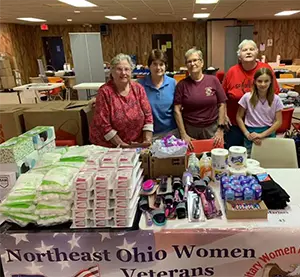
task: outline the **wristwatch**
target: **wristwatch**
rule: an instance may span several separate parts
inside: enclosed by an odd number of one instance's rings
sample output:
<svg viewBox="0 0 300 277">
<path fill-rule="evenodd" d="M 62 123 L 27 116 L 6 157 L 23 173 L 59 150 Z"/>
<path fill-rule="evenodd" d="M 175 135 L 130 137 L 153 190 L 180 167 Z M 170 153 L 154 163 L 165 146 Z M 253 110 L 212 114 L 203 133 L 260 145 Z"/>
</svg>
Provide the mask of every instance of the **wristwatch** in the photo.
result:
<svg viewBox="0 0 300 277">
<path fill-rule="evenodd" d="M 219 124 L 218 127 L 218 129 L 224 130 L 225 129 L 225 125 L 223 124 Z"/>
</svg>

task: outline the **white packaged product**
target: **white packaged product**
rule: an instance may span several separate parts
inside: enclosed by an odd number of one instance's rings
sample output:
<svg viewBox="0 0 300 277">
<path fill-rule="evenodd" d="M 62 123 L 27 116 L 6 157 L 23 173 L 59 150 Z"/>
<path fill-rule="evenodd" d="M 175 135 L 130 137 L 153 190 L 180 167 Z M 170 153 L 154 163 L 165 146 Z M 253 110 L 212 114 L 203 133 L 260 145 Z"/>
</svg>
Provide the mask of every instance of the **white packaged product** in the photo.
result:
<svg viewBox="0 0 300 277">
<path fill-rule="evenodd" d="M 243 167 L 244 168 L 236 168 L 230 167 L 229 169 L 230 175 L 236 175 L 238 176 L 247 175 L 247 168 Z"/>
<path fill-rule="evenodd" d="M 247 167 L 247 168 L 254 167 L 260 167 L 260 162 L 256 160 L 252 159 L 247 159 L 246 163 Z"/>
<path fill-rule="evenodd" d="M 228 150 L 220 148 L 216 148 L 211 151 L 212 165 L 212 167 L 215 169 L 226 169 L 228 166 L 228 157 L 229 153 Z"/>
<path fill-rule="evenodd" d="M 236 168 L 242 168 L 246 166 L 247 154 L 247 149 L 244 147 L 237 146 L 233 146 L 229 148 L 229 160 L 228 162 L 231 167 Z"/>
</svg>

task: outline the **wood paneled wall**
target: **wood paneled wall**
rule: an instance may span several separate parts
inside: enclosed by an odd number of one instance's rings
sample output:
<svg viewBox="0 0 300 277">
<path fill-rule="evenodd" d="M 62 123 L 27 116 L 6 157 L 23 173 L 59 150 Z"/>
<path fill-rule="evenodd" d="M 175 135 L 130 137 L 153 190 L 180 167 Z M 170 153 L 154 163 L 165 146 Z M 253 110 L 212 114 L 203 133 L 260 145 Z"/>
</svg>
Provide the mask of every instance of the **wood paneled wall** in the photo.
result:
<svg viewBox="0 0 300 277">
<path fill-rule="evenodd" d="M 265 43 L 267 49 L 263 52 L 261 52 L 262 55 L 266 55 L 267 61 L 276 61 L 276 55 L 280 54 L 282 59 L 291 59 L 300 58 L 300 19 L 294 19 L 292 20 L 269 20 L 249 21 L 249 23 L 254 24 L 254 29 L 258 34 L 253 36 L 255 40 L 258 45 L 261 43 Z M 267 47 L 267 39 L 273 39 L 273 46 Z"/>
<path fill-rule="evenodd" d="M 110 32 L 109 36 L 102 36 L 102 45 L 104 61 L 110 61 L 113 56 L 121 52 L 136 55 L 140 64 L 146 64 L 148 54 L 152 47 L 152 34 L 173 34 L 174 68 L 177 69 L 184 64 L 184 54 L 186 50 L 195 46 L 203 51 L 204 57 L 206 57 L 206 23 L 188 22 L 177 22 L 175 23 L 124 24 L 109 24 Z M 98 32 L 100 28 L 98 24 L 91 27 L 84 27 L 81 25 L 50 25 L 48 31 L 41 31 L 39 26 L 24 25 L 16 24 L 0 24 L 0 52 L 4 52 L 16 57 L 17 63 L 21 71 L 23 82 L 28 82 L 30 76 L 37 76 L 38 72 L 37 58 L 44 58 L 44 54 L 42 40 L 42 36 L 60 36 L 63 38 L 66 61 L 73 64 L 69 36 L 69 32 Z M 273 47 L 267 47 L 264 53 L 267 57 L 269 61 L 274 61 L 278 53 L 284 58 L 300 58 L 300 20 L 261 20 L 261 21 L 248 21 L 254 25 L 255 29 L 258 33 L 254 36 L 255 40 L 258 44 L 262 42 L 267 43 L 268 38 L 273 38 Z"/>
</svg>

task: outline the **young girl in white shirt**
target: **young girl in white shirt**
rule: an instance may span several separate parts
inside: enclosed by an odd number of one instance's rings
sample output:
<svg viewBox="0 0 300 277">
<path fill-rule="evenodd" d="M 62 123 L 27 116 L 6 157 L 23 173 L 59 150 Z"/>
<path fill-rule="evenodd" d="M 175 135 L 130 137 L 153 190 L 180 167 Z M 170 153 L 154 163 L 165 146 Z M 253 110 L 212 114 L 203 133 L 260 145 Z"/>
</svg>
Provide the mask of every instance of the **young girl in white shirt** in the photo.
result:
<svg viewBox="0 0 300 277">
<path fill-rule="evenodd" d="M 267 137 L 276 137 L 276 130 L 282 125 L 282 114 L 283 104 L 279 96 L 274 93 L 273 82 L 273 75 L 270 69 L 266 68 L 260 68 L 255 72 L 252 92 L 244 94 L 239 103 L 239 107 L 236 118 L 237 122 L 245 137 L 244 140 L 244 144 L 250 154 L 253 142 L 258 145 L 260 145 L 262 140 Z"/>
</svg>

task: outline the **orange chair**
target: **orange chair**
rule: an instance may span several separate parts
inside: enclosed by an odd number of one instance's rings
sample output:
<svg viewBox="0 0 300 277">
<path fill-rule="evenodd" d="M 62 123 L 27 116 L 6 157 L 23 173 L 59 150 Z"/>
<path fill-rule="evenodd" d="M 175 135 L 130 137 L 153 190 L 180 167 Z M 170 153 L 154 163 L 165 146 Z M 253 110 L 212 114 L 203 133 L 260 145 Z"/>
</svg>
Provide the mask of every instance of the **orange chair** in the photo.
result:
<svg viewBox="0 0 300 277">
<path fill-rule="evenodd" d="M 186 78 L 186 75 L 184 74 L 175 74 L 173 78 L 175 79 L 177 83 L 182 80 Z"/>
<path fill-rule="evenodd" d="M 285 74 L 280 74 L 280 79 L 285 78 L 294 78 L 294 75 L 290 73 L 283 73 Z M 282 88 L 287 89 L 291 89 L 293 90 L 295 86 L 295 85 L 288 84 L 284 84 L 283 86 L 282 84 Z"/>
<path fill-rule="evenodd" d="M 288 108 L 290 109 L 283 109 L 282 112 L 282 123 L 280 127 L 276 132 L 278 134 L 285 133 L 286 131 L 291 129 L 292 123 L 292 118 L 294 110 L 293 108 Z"/>
<path fill-rule="evenodd" d="M 62 90 L 65 89 L 65 86 L 61 86 L 63 87 L 56 88 L 50 91 L 48 97 L 49 95 L 50 100 L 56 100 L 57 96 L 60 100 L 64 100 L 63 99 L 61 95 Z M 62 83 L 64 82 L 62 78 L 58 77 L 48 77 L 49 84 L 50 83 Z"/>
<path fill-rule="evenodd" d="M 205 140 L 196 140 L 192 141 L 193 146 L 194 148 L 193 152 L 197 154 L 200 154 L 204 152 L 208 152 L 215 148 L 224 148 L 224 145 L 222 145 L 214 146 L 214 140 L 212 139 L 207 139 Z M 189 150 L 188 153 L 189 154 L 190 154 Z"/>
</svg>

